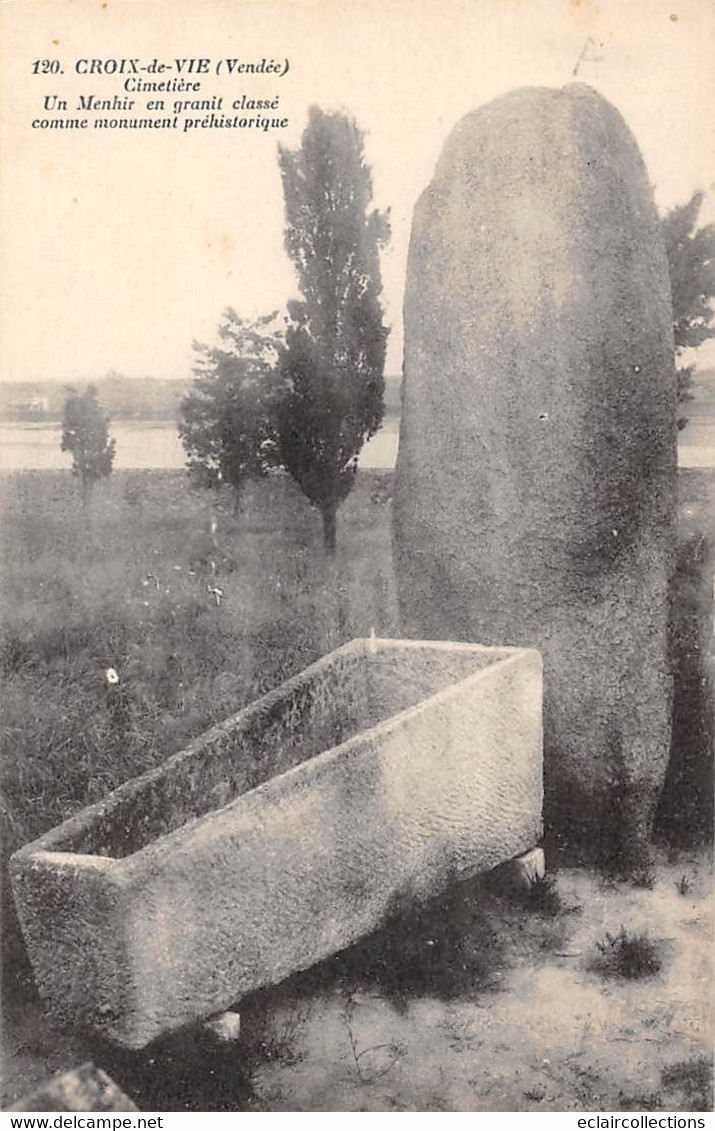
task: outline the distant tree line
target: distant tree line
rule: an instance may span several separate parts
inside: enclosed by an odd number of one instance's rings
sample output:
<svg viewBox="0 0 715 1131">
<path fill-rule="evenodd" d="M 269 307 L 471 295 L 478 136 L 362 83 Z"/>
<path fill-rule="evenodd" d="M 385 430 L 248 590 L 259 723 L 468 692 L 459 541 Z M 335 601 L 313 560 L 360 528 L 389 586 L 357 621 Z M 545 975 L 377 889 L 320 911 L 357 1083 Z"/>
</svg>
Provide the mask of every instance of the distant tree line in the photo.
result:
<svg viewBox="0 0 715 1131">
<path fill-rule="evenodd" d="M 113 419 L 158 420 L 176 421 L 181 401 L 190 387 L 191 379 L 167 379 L 128 377 L 115 371 L 111 371 L 103 377 L 93 380 L 98 399 Z M 62 419 L 66 397 L 66 388 L 56 381 L 42 380 L 0 384 L 0 419 L 8 421 L 58 421 Z"/>
</svg>

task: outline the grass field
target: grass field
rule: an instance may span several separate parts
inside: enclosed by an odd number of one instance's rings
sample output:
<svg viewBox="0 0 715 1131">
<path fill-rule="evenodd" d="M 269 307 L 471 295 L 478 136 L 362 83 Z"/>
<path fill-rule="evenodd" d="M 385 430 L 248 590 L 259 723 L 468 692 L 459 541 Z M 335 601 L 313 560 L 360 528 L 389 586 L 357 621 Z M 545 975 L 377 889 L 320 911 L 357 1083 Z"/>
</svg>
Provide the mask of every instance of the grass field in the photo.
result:
<svg viewBox="0 0 715 1131">
<path fill-rule="evenodd" d="M 272 479 L 248 489 L 240 516 L 233 518 L 231 499 L 191 490 L 181 472 L 123 472 L 96 486 L 90 512 L 83 512 L 76 483 L 67 472 L 10 475 L 0 481 L 0 512 L 3 518 L 2 575 L 3 768 L 0 807 L 4 864 L 13 849 L 178 750 L 192 737 L 238 709 L 347 639 L 371 632 L 394 636 L 396 623 L 386 503 L 379 492 L 385 476 L 365 472 L 340 516 L 340 550 L 333 562 L 323 555 L 320 519 L 288 479 Z M 119 676 L 115 684 L 106 679 L 110 668 Z"/>
<path fill-rule="evenodd" d="M 320 520 L 287 480 L 266 481 L 247 493 L 241 516 L 232 517 L 230 500 L 190 490 L 181 473 L 125 472 L 97 487 L 89 516 L 82 511 L 74 479 L 63 473 L 30 473 L 5 479 L 0 485 L 3 521 L 3 635 L 0 657 L 4 679 L 3 736 L 5 751 L 2 805 L 11 843 L 20 843 L 182 747 L 189 738 L 234 711 L 345 640 L 370 633 L 395 634 L 395 616 L 386 503 L 370 500 L 379 477 L 366 474 L 342 511 L 341 549 L 334 562 L 326 561 L 321 548 Z M 107 682 L 109 669 L 116 671 L 118 683 Z"/>
</svg>

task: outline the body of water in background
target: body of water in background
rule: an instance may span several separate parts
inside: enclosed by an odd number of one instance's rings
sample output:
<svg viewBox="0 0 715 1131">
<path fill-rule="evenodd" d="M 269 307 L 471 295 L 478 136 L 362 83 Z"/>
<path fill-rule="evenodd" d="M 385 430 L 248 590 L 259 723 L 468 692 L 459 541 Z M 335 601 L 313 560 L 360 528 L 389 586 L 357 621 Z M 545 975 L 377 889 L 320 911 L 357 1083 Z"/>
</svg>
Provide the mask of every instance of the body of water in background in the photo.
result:
<svg viewBox="0 0 715 1131">
<path fill-rule="evenodd" d="M 186 455 L 173 422 L 117 420 L 110 423 L 110 436 L 116 440 L 116 452 L 114 468 L 118 470 L 139 469 L 171 470 L 185 468 Z M 72 464 L 71 455 L 60 449 L 62 425 L 58 422 L 0 423 L 0 471 L 46 470 L 69 469 Z M 398 446 L 399 420 L 387 419 L 378 434 L 364 446 L 360 459 L 360 466 L 367 468 L 390 468 L 394 466 Z"/>
<path fill-rule="evenodd" d="M 124 420 L 111 422 L 110 433 L 116 441 L 115 469 L 147 469 L 170 470 L 184 468 L 186 459 L 174 422 L 163 421 L 145 422 Z M 0 471 L 55 470 L 71 467 L 71 455 L 60 450 L 61 423 L 23 422 L 19 423 L 0 423 Z M 692 419 L 679 438 L 679 467 L 715 468 L 715 419 Z M 389 469 L 394 467 L 398 448 L 399 420 L 391 416 L 384 423 L 381 429 L 362 449 L 359 465 L 367 469 Z"/>
</svg>

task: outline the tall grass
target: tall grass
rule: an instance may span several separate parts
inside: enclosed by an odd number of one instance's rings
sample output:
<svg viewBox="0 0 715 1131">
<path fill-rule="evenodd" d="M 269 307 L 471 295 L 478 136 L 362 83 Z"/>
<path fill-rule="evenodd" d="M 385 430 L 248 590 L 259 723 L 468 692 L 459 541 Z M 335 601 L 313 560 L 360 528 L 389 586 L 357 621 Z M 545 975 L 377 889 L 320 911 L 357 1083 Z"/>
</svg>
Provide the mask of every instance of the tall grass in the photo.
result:
<svg viewBox="0 0 715 1131">
<path fill-rule="evenodd" d="M 13 475 L 0 481 L 0 509 L 3 515 L 0 668 L 3 680 L 1 817 L 3 867 L 12 850 L 176 751 L 208 726 L 232 713 L 328 651 L 357 635 L 395 635 L 396 621 L 386 504 L 372 502 L 375 474 L 364 473 L 342 511 L 337 558 L 327 562 L 321 547 L 319 519 L 288 480 L 274 479 L 257 484 L 247 494 L 240 516 L 233 518 L 231 499 L 191 490 L 181 472 L 121 472 L 96 487 L 90 513 L 84 513 L 73 479 L 60 472 Z M 108 683 L 107 669 L 115 669 L 120 682 Z"/>
</svg>

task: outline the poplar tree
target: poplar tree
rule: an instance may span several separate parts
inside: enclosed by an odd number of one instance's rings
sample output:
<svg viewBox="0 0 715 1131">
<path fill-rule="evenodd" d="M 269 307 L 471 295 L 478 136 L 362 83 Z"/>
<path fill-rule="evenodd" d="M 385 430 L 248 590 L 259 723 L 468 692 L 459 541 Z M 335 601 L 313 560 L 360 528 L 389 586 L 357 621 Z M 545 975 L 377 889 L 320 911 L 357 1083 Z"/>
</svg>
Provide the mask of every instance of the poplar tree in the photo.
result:
<svg viewBox="0 0 715 1131">
<path fill-rule="evenodd" d="M 384 413 L 384 364 L 388 331 L 383 322 L 379 252 L 389 238 L 388 215 L 372 208 L 372 174 L 364 159 L 364 135 L 351 118 L 312 107 L 299 149 L 278 148 L 285 203 L 285 246 L 296 270 L 302 299 L 289 303 L 290 321 L 280 367 L 286 387 L 277 418 L 281 462 L 322 516 L 324 545 L 330 553 L 336 550 L 336 512 L 354 484 L 359 454 L 365 442 L 378 430 Z"/>
</svg>

